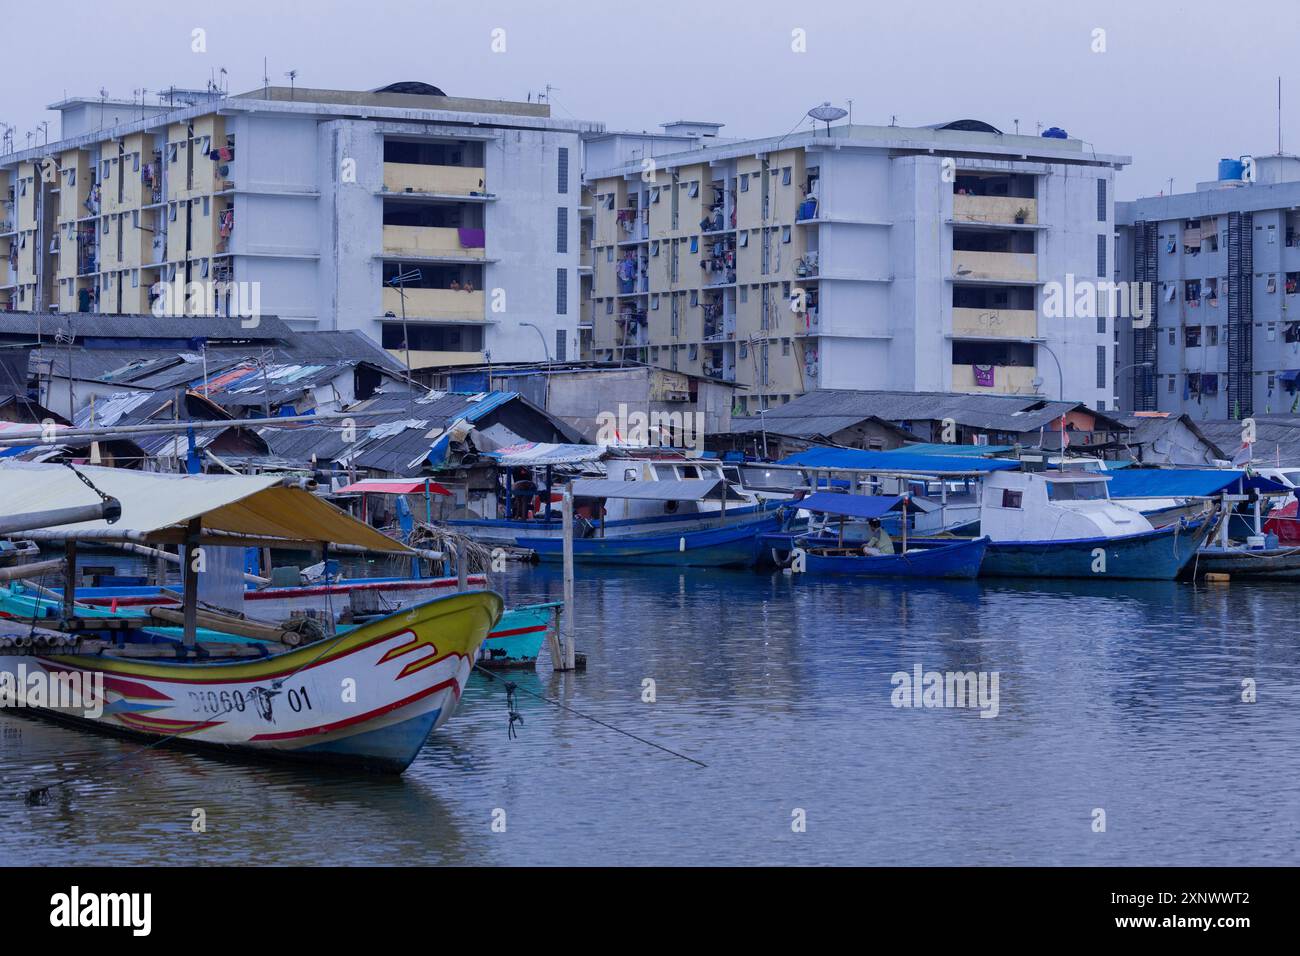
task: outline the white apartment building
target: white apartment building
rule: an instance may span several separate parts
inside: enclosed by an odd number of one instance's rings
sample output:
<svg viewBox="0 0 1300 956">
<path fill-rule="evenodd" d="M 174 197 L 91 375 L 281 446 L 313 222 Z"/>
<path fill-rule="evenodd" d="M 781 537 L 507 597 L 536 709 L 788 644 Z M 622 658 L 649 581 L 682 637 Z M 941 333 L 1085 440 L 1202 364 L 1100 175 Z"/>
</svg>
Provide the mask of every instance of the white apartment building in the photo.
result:
<svg viewBox="0 0 1300 956">
<path fill-rule="evenodd" d="M 398 83 L 371 92 L 269 87 L 234 96 L 172 90 L 158 104 L 76 97 L 51 105 L 62 116 L 58 141 L 0 156 L 0 310 L 151 314 L 168 288 L 208 282 L 217 287 L 210 299 L 185 304 L 188 312 L 245 315 L 252 305 L 300 330 L 361 330 L 413 367 L 571 359 L 578 351 L 581 135 L 600 132 L 601 125 L 553 118 L 547 104 L 454 98 L 425 83 Z"/>
<path fill-rule="evenodd" d="M 1043 307 L 1052 283 L 1070 284 L 1110 277 L 1114 174 L 1130 159 L 1101 153 L 1053 128 L 1044 136 L 1008 135 L 977 120 L 918 128 L 847 125 L 759 140 L 720 141 L 717 124 L 669 123 L 664 132 L 689 135 L 689 147 L 673 153 L 656 139 L 641 156 L 617 155 L 605 169 L 590 150 L 585 164 L 592 275 L 583 305 L 583 334 L 593 360 L 642 362 L 742 384 L 736 411 L 751 413 L 820 387 L 1063 396 L 1104 410 L 1112 396 L 1113 318 Z"/>
</svg>

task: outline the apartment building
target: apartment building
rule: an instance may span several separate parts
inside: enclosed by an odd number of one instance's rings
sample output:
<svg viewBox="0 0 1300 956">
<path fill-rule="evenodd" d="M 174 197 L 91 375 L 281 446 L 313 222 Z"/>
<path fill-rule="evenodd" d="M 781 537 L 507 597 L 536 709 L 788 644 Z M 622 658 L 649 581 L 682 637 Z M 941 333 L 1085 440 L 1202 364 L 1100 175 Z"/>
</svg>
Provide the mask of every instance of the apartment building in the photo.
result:
<svg viewBox="0 0 1300 956">
<path fill-rule="evenodd" d="M 1062 396 L 1102 408 L 1111 400 L 1113 359 L 1112 319 L 1063 315 L 1042 308 L 1048 283 L 1110 276 L 1114 173 L 1130 161 L 1124 156 L 1101 154 L 1054 129 L 1044 136 L 1009 135 L 977 120 L 918 128 L 847 125 L 760 140 L 715 141 L 702 134 L 718 124 L 675 124 L 676 132 L 695 132 L 692 148 L 623 161 L 601 170 L 589 156 L 585 175 L 591 203 L 591 291 L 583 312 L 595 361 L 636 361 L 742 384 L 737 412 L 755 412 L 817 388 L 862 388 Z"/>
<path fill-rule="evenodd" d="M 1220 161 L 1218 179 L 1198 184 L 1196 191 L 1116 204 L 1118 278 L 1151 284 L 1151 308 L 1140 324 L 1126 324 L 1117 334 L 1116 396 L 1124 409 L 1185 413 L 1195 420 L 1235 418 L 1297 410 L 1300 375 L 1300 169 L 1300 156 L 1277 155 Z"/>
<path fill-rule="evenodd" d="M 159 300 L 186 313 L 230 315 L 275 314 L 299 330 L 361 330 L 411 367 L 564 359 L 578 354 L 580 136 L 601 131 L 601 125 L 553 118 L 547 104 L 457 98 L 424 83 L 398 83 L 369 92 L 269 87 L 234 96 L 173 89 L 159 104 L 73 97 L 50 106 L 61 115 L 59 140 L 0 157 L 0 310 L 159 314 Z M 201 283 L 204 295 L 170 294 Z"/>
</svg>

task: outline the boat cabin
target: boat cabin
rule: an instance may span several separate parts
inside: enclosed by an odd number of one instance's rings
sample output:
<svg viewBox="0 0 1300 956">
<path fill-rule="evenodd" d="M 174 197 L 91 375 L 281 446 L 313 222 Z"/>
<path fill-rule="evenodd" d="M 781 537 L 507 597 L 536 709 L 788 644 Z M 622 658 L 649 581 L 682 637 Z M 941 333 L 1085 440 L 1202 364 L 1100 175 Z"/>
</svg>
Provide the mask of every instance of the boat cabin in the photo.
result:
<svg viewBox="0 0 1300 956">
<path fill-rule="evenodd" d="M 1095 473 L 1074 471 L 1051 472 L 999 471 L 985 476 L 980 509 L 981 532 L 995 541 L 1021 541 L 1066 540 L 1102 537 L 1118 537 L 1152 530 L 1152 526 L 1140 512 L 1110 500 L 1107 487 L 1109 477 Z"/>
</svg>

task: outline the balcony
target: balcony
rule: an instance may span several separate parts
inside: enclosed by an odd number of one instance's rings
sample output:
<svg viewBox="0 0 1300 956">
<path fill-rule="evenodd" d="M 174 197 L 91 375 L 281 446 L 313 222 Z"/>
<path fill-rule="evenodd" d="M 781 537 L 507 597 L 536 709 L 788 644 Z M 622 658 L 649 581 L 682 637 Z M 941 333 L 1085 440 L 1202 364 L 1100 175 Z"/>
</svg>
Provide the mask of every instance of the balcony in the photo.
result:
<svg viewBox="0 0 1300 956">
<path fill-rule="evenodd" d="M 410 317 L 483 321 L 485 314 L 485 294 L 481 291 L 466 292 L 461 290 L 439 289 L 407 288 L 405 292 L 406 306 L 406 315 Z M 391 312 L 396 316 L 402 316 L 402 302 L 399 290 L 386 286 L 382 291 L 382 311 Z"/>
<path fill-rule="evenodd" d="M 997 224 L 1015 224 L 1017 212 L 1024 209 L 1025 213 L 1024 224 L 1037 224 L 1036 200 L 1028 198 L 999 196 L 984 196 L 965 194 L 953 194 L 953 218 L 955 222 L 971 222 Z"/>
<path fill-rule="evenodd" d="M 484 361 L 482 352 L 464 351 L 423 351 L 411 350 L 409 354 L 411 370 L 458 365 L 479 365 Z M 388 353 L 401 364 L 405 365 L 408 353 L 402 349 L 387 349 Z"/>
<path fill-rule="evenodd" d="M 955 280 L 976 280 L 1018 282 L 1035 282 L 1037 278 L 1037 268 L 1036 255 L 1032 253 L 1018 253 L 953 250 L 952 275 Z"/>
<path fill-rule="evenodd" d="M 1033 339 L 1037 337 L 1037 313 L 1033 310 L 985 308 L 970 308 L 954 307 L 952 311 L 952 332 L 955 337 Z"/>
<path fill-rule="evenodd" d="M 485 172 L 484 167 L 468 167 L 399 163 L 384 163 L 384 186 L 387 191 L 395 193 L 415 192 L 442 195 L 466 196 L 473 193 L 484 194 Z"/>
<path fill-rule="evenodd" d="M 460 239 L 461 229 L 421 226 L 383 225 L 383 249 L 385 254 L 431 258 L 484 259 L 485 249 L 481 247 L 475 248 L 462 246 Z"/>
<path fill-rule="evenodd" d="M 988 366 L 992 379 L 992 384 L 982 384 L 988 380 L 983 376 L 977 381 L 975 366 L 953 364 L 952 369 L 952 390 L 958 392 L 1002 394 L 1034 394 L 1038 391 L 1032 383 L 1037 374 L 1036 368 L 1023 366 Z"/>
</svg>

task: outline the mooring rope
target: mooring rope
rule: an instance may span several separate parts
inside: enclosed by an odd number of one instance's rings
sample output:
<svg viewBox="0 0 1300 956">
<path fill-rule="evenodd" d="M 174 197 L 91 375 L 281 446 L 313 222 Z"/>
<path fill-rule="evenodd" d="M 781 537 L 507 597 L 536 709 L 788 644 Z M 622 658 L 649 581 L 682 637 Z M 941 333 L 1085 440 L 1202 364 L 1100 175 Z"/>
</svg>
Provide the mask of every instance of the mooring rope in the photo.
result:
<svg viewBox="0 0 1300 956">
<path fill-rule="evenodd" d="M 515 736 L 513 728 L 517 719 L 520 724 L 524 720 L 514 709 L 514 692 L 519 691 L 627 737 L 703 768 L 707 768 L 707 764 L 654 742 L 638 736 L 559 702 L 521 687 L 513 682 L 506 681 L 507 687 L 507 705 L 509 713 L 508 736 Z M 474 664 L 474 669 L 485 675 L 491 681 L 503 680 L 499 676 L 478 664 Z"/>
</svg>

